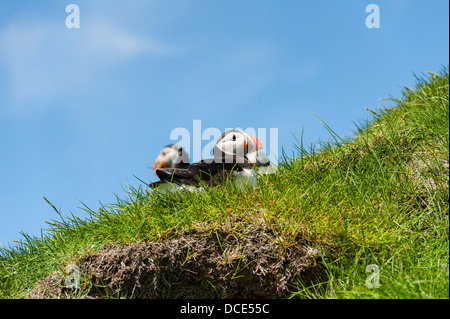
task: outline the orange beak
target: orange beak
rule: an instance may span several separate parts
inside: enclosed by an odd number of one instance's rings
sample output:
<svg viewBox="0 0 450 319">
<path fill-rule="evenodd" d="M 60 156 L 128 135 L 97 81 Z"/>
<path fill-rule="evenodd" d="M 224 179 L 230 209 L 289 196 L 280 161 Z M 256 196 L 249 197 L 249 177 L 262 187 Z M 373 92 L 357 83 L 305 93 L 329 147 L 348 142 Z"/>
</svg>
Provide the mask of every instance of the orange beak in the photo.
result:
<svg viewBox="0 0 450 319">
<path fill-rule="evenodd" d="M 156 175 L 156 171 L 157 169 L 166 167 L 166 164 L 162 161 L 158 160 L 160 159 L 158 157 L 155 161 L 154 168 L 154 172 Z"/>
<path fill-rule="evenodd" d="M 255 146 L 256 147 L 252 150 L 248 150 L 249 153 L 262 149 L 263 147 L 259 140 L 254 136 L 250 135 L 247 136 L 250 137 L 252 141 Z"/>
</svg>

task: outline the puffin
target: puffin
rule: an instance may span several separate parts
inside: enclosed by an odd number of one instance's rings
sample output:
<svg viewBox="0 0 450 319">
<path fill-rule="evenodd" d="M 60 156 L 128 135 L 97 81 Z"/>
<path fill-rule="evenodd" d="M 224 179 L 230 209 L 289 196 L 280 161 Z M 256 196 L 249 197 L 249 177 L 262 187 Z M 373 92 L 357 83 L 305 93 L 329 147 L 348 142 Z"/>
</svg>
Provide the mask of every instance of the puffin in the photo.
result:
<svg viewBox="0 0 450 319">
<path fill-rule="evenodd" d="M 162 149 L 159 154 L 155 160 L 154 168 L 153 168 L 155 175 L 157 169 L 164 168 L 183 168 L 189 166 L 189 156 L 187 152 L 180 146 L 176 144 L 169 144 Z"/>
<path fill-rule="evenodd" d="M 209 159 L 202 160 L 184 167 L 172 168 L 156 168 L 155 173 L 161 180 L 148 185 L 152 188 L 166 188 L 172 186 L 176 189 L 185 188 L 183 189 L 194 190 L 201 189 L 200 185 L 213 186 L 221 185 L 225 181 L 231 178 L 241 189 L 246 185 L 256 187 L 256 179 L 253 169 L 253 165 L 246 156 L 249 153 L 255 152 L 262 148 L 260 141 L 255 137 L 240 130 L 234 129 L 225 132 L 220 136 L 214 147 L 214 157 Z"/>
</svg>

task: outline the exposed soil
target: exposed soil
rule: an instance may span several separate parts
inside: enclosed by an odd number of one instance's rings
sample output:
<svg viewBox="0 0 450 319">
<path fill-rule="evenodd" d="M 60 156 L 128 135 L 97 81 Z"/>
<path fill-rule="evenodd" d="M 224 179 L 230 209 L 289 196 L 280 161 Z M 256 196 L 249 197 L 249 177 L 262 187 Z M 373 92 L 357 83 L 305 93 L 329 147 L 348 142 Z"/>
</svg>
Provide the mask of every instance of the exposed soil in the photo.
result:
<svg viewBox="0 0 450 319">
<path fill-rule="evenodd" d="M 276 235 L 267 230 L 248 226 L 245 231 L 232 233 L 218 232 L 207 235 L 191 231 L 170 239 L 161 239 L 156 241 L 123 245 L 106 245 L 99 252 L 87 255 L 77 262 L 81 276 L 79 289 L 65 287 L 64 275 L 54 274 L 40 281 L 35 289 L 27 298 L 72 298 L 78 295 L 87 298 L 216 298 L 281 298 L 288 292 L 289 284 L 294 282 L 299 276 L 305 283 L 313 283 L 321 277 L 322 272 L 317 262 L 320 253 L 319 249 L 311 247 L 300 239 L 296 240 L 294 244 L 288 247 L 276 243 Z"/>
</svg>

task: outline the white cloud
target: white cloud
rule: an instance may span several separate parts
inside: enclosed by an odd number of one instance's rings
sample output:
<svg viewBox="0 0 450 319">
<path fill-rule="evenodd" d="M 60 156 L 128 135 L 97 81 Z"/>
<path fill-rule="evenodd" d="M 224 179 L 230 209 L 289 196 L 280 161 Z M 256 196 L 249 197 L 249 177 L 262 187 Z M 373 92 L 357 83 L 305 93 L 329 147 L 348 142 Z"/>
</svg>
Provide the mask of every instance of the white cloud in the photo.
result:
<svg viewBox="0 0 450 319">
<path fill-rule="evenodd" d="M 169 46 L 157 40 L 131 33 L 105 20 L 100 20 L 86 26 L 87 32 L 84 44 L 80 46 L 85 54 L 88 56 L 108 56 L 113 58 L 118 57 L 127 57 L 129 58 L 141 55 L 170 55 L 173 51 L 169 47 Z"/>
<path fill-rule="evenodd" d="M 46 22 L 29 22 L 13 23 L 0 30 L 0 68 L 7 71 L 3 78 L 7 82 L 1 84 L 9 95 L 2 99 L 9 98 L 8 104 L 27 108 L 32 105 L 46 104 L 58 97 L 64 97 L 71 92 L 80 92 L 88 83 L 92 74 L 96 74 L 123 62 L 143 56 L 166 56 L 171 54 L 175 51 L 164 43 L 144 35 L 136 34 L 105 20 L 99 20 L 91 23 L 83 22 L 80 29 L 67 29 L 63 23 L 58 24 Z"/>
</svg>

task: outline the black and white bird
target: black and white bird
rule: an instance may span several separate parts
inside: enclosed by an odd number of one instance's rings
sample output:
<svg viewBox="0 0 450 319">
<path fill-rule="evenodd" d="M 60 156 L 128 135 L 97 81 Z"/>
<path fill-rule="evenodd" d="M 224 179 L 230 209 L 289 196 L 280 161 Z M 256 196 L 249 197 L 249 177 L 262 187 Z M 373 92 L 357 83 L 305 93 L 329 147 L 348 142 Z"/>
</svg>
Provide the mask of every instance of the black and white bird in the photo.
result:
<svg viewBox="0 0 450 319">
<path fill-rule="evenodd" d="M 253 169 L 253 164 L 246 158 L 246 154 L 255 152 L 263 147 L 257 138 L 240 130 L 229 130 L 221 135 L 214 147 L 214 158 L 203 160 L 181 168 L 156 168 L 155 173 L 160 179 L 160 181 L 150 184 L 151 188 L 174 186 L 175 189 L 184 188 L 190 190 L 203 184 L 209 186 L 220 185 L 231 177 L 237 185 L 242 186 L 245 184 L 256 187 L 256 179 Z"/>
<path fill-rule="evenodd" d="M 160 152 L 155 161 L 154 168 L 154 172 L 156 175 L 156 170 L 162 168 L 181 168 L 189 166 L 189 156 L 187 152 L 180 146 L 176 144 L 171 144 L 164 147 Z"/>
</svg>

